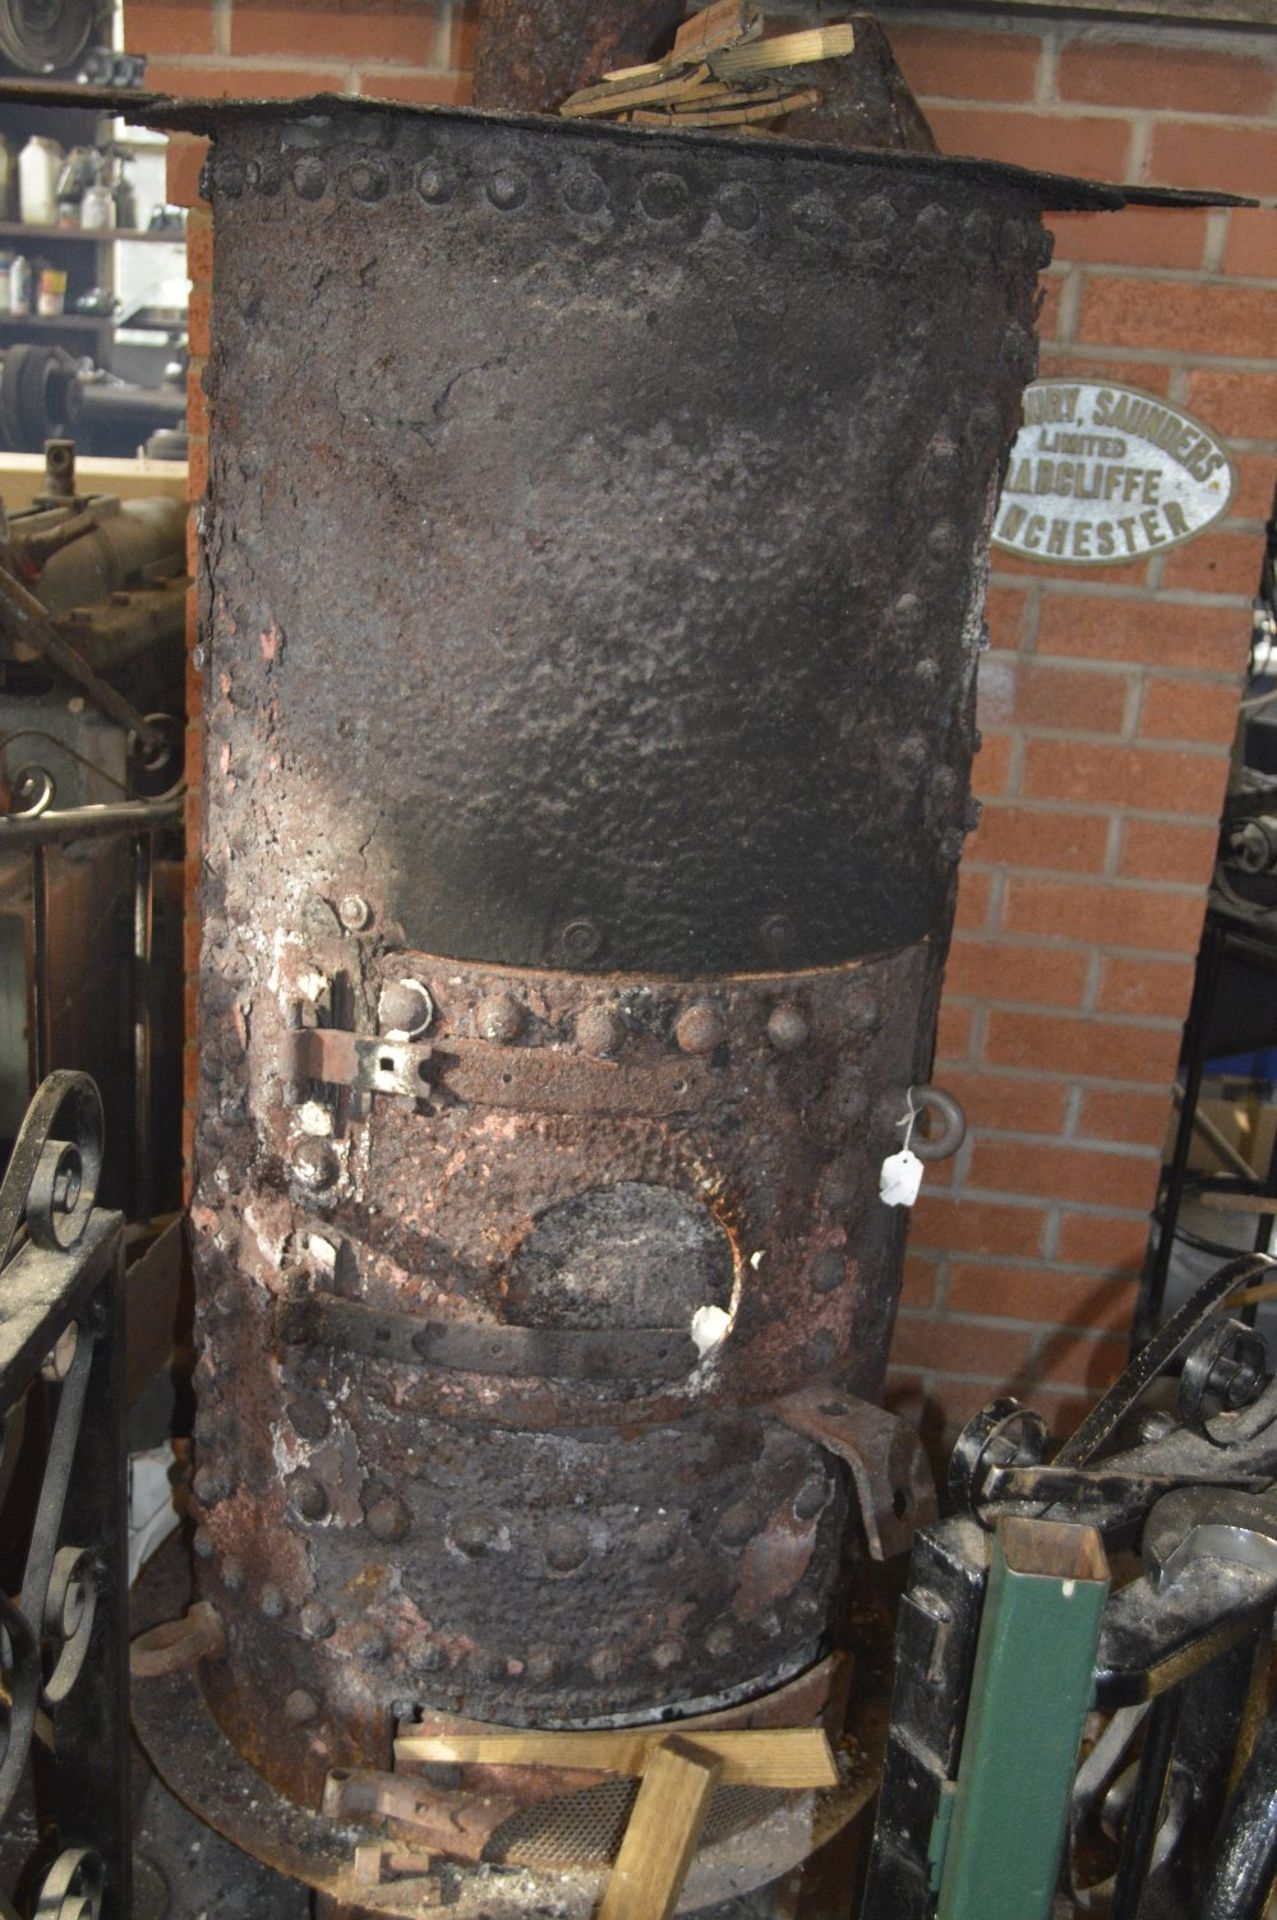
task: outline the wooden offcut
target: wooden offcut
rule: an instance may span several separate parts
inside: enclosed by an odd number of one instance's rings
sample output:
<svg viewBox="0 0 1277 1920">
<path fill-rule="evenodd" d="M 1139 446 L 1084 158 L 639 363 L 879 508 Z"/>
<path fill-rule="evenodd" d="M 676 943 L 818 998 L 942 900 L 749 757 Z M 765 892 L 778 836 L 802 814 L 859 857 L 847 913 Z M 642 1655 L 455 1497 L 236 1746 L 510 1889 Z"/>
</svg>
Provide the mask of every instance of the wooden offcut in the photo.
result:
<svg viewBox="0 0 1277 1920">
<path fill-rule="evenodd" d="M 512 1729 L 494 1733 L 401 1736 L 395 1743 L 396 1764 L 530 1765 L 640 1776 L 667 1736 L 663 1731 L 626 1731 L 555 1732 Z M 828 1738 L 820 1727 L 696 1731 L 695 1745 L 721 1762 L 721 1783 L 796 1791 L 837 1786 L 837 1769 Z"/>
<path fill-rule="evenodd" d="M 673 1735 L 651 1749 L 643 1774 L 642 1783 L 596 1920 L 670 1920 L 683 1887 L 705 1821 L 716 1784 L 724 1777 L 724 1761 L 699 1740 L 694 1743 Z"/>
<path fill-rule="evenodd" d="M 606 72 L 599 83 L 577 90 L 560 105 L 560 113 L 569 118 L 605 118 L 635 125 L 728 128 L 763 124 L 820 104 L 822 93 L 811 87 L 794 88 L 779 77 L 786 71 L 848 56 L 856 46 L 856 32 L 849 22 L 762 37 L 763 18 L 754 0 L 718 0 L 682 24 L 669 55 L 663 61 Z"/>
</svg>

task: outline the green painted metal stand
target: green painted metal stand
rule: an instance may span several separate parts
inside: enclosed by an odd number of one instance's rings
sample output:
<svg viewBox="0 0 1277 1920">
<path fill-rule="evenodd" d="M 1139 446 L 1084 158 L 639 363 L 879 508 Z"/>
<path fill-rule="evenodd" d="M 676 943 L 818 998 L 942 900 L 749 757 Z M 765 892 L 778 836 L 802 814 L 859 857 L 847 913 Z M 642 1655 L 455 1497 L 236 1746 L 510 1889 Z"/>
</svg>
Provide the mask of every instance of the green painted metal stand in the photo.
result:
<svg viewBox="0 0 1277 1920">
<path fill-rule="evenodd" d="M 958 1775 L 935 1824 L 930 1853 L 938 1899 L 936 1920 L 1048 1920 L 1058 1883 L 1071 1794 L 1085 1718 L 1093 1700 L 1095 1659 L 1110 1574 L 1100 1535 L 1094 1528 L 1058 1522 L 1014 1518 L 1003 1521 L 995 1534 Z"/>
</svg>

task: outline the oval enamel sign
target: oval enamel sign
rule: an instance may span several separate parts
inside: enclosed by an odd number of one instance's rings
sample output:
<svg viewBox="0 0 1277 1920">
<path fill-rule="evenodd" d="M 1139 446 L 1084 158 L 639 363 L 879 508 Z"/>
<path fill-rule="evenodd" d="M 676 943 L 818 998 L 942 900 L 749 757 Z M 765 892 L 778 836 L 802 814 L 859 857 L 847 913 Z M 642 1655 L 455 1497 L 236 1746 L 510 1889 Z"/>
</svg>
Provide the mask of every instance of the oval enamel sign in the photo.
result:
<svg viewBox="0 0 1277 1920">
<path fill-rule="evenodd" d="M 1192 416 L 1156 396 L 1114 383 L 1044 379 L 1031 384 L 1024 394 L 1023 423 L 1014 443 L 994 523 L 993 546 L 1025 558 L 1056 564 L 1103 566 L 1139 561 L 1200 534 L 1227 512 L 1237 480 L 1230 456 L 1215 434 Z"/>
</svg>

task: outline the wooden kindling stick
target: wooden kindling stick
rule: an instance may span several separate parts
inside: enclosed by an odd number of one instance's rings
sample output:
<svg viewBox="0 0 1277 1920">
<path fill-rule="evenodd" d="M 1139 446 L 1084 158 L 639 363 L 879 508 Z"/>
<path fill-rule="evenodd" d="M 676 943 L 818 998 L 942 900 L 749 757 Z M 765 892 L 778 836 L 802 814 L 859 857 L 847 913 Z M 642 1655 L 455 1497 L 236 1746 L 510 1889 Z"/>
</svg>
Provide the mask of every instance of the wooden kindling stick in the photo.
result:
<svg viewBox="0 0 1277 1920">
<path fill-rule="evenodd" d="M 682 1891 L 715 1789 L 725 1771 L 722 1757 L 706 1749 L 701 1736 L 694 1742 L 671 1735 L 652 1747 L 643 1772 L 642 1783 L 596 1920 L 670 1920 Z"/>
</svg>

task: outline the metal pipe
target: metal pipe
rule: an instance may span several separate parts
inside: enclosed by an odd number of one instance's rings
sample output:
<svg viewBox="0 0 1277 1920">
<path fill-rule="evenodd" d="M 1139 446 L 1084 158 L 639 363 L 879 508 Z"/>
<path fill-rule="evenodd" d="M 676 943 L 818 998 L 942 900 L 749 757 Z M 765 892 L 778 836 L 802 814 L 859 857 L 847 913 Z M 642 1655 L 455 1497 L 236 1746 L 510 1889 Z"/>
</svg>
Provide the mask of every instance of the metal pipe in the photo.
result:
<svg viewBox="0 0 1277 1920">
<path fill-rule="evenodd" d="M 41 847 L 87 837 L 99 836 L 131 828 L 147 834 L 180 822 L 183 814 L 184 799 L 179 795 L 161 801 L 108 803 L 71 809 L 51 810 L 27 816 L 21 814 L 0 816 L 0 853 L 19 846 Z"/>
<path fill-rule="evenodd" d="M 1109 1920 L 1136 1920 L 1147 1882 L 1158 1831 L 1164 1794 L 1177 1733 L 1182 1702 L 1182 1689 L 1177 1688 L 1153 1700 L 1146 1725 L 1144 1745 L 1132 1801 L 1128 1813 Z"/>
<path fill-rule="evenodd" d="M 32 888 L 32 937 L 33 955 L 31 977 L 31 1062 L 33 1083 L 38 1086 L 50 1072 L 51 1046 L 48 970 L 48 868 L 44 842 L 33 843 L 31 872 Z"/>
<path fill-rule="evenodd" d="M 1206 1875 L 1205 1890 L 1199 1911 L 1202 1920 L 1260 1920 L 1277 1874 L 1277 1720 L 1270 1718 L 1264 1724 L 1225 1817 Z"/>
<path fill-rule="evenodd" d="M 150 1149 L 152 1048 L 151 975 L 153 927 L 153 837 L 144 829 L 134 836 L 132 851 L 133 879 L 133 974 L 134 1167 L 134 1208 L 137 1221 L 148 1222 L 151 1210 Z"/>
</svg>

